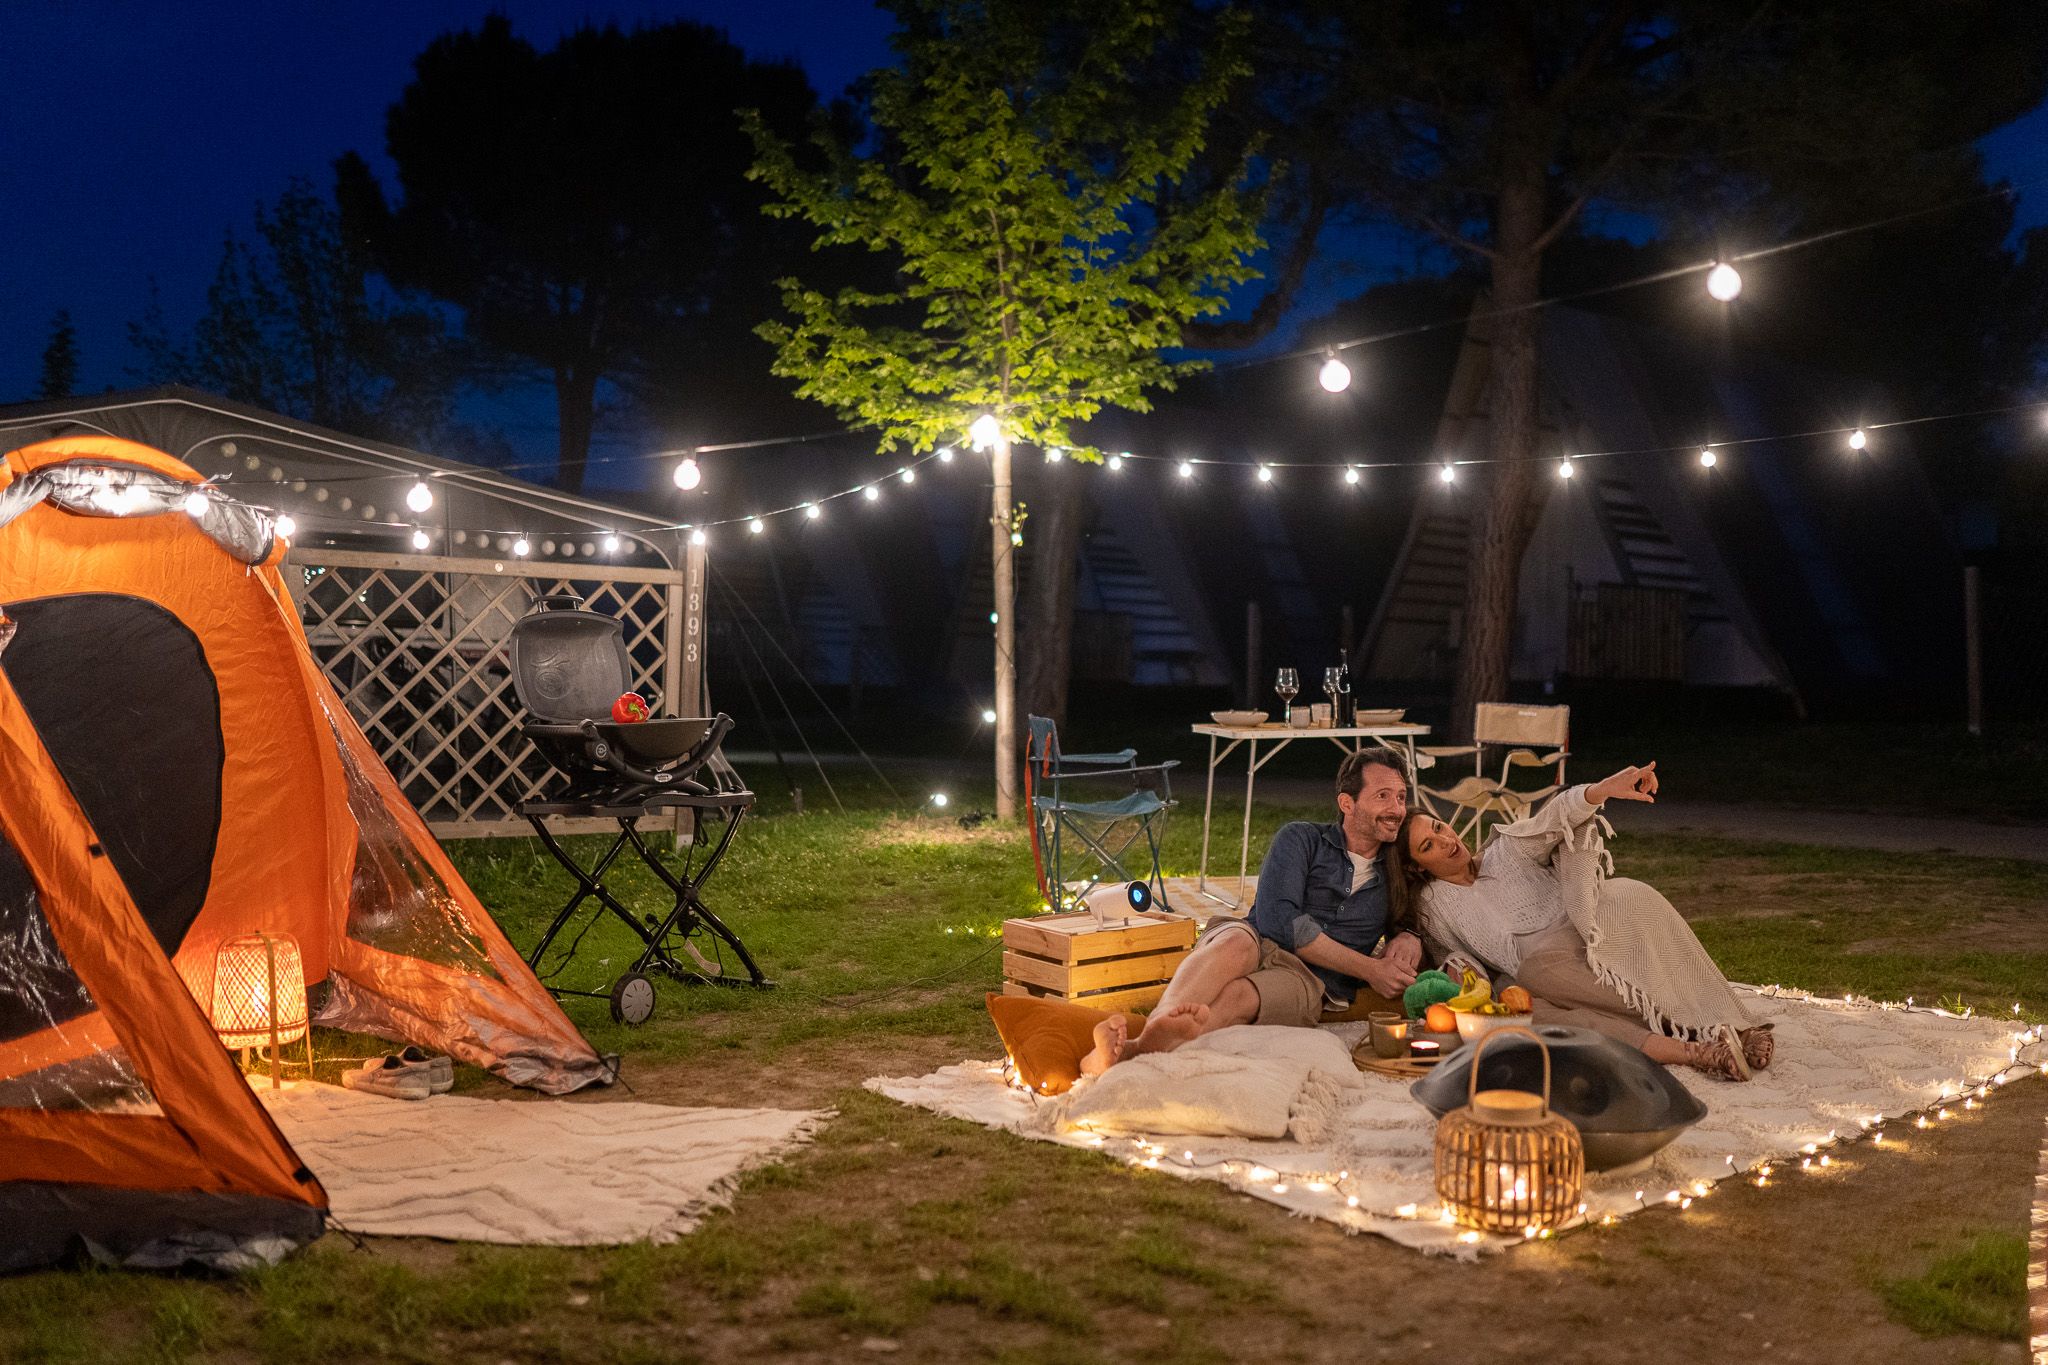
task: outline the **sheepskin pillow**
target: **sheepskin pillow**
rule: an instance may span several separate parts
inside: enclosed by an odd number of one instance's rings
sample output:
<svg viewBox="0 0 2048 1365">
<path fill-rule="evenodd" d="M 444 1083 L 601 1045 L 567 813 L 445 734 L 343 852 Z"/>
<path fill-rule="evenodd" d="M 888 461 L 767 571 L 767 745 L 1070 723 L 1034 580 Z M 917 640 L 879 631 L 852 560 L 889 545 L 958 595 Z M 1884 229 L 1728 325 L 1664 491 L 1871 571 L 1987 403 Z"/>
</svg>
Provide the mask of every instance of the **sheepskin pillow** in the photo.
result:
<svg viewBox="0 0 2048 1365">
<path fill-rule="evenodd" d="M 1067 1096 L 1051 1119 L 1061 1129 L 1123 1134 L 1224 1136 L 1269 1139 L 1290 1136 L 1314 1144 L 1330 1134 L 1348 1091 L 1361 1085 L 1348 1049 L 1335 1035 L 1316 1029 L 1247 1025 L 1218 1030 L 1170 1053 L 1148 1054 L 1125 1060 Z"/>
<path fill-rule="evenodd" d="M 1068 1091 L 1079 1077 L 1079 1063 L 1094 1047 L 1093 1029 L 1108 1013 L 1060 999 L 1014 996 L 991 992 L 986 995 L 987 1007 L 1020 1079 L 1035 1093 L 1058 1096 Z M 1131 1032 L 1136 1033 L 1140 1025 L 1133 1019 Z"/>
</svg>

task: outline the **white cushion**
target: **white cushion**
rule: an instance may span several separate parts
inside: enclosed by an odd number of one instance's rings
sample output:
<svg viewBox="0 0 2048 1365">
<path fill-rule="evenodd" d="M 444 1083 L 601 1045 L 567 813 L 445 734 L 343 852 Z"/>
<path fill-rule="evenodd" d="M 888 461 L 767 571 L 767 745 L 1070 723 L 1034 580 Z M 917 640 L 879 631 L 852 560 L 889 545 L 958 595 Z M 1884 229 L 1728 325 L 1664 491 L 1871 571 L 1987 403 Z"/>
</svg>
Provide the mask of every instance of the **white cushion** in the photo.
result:
<svg viewBox="0 0 2048 1365">
<path fill-rule="evenodd" d="M 1172 1053 L 1138 1055 L 1074 1089 L 1057 1112 L 1058 1127 L 1116 1134 L 1199 1135 L 1276 1139 L 1306 1128 L 1322 1129 L 1330 1119 L 1336 1091 L 1360 1084 L 1343 1041 L 1322 1030 L 1265 1026 L 1235 1026 L 1201 1037 Z"/>
</svg>

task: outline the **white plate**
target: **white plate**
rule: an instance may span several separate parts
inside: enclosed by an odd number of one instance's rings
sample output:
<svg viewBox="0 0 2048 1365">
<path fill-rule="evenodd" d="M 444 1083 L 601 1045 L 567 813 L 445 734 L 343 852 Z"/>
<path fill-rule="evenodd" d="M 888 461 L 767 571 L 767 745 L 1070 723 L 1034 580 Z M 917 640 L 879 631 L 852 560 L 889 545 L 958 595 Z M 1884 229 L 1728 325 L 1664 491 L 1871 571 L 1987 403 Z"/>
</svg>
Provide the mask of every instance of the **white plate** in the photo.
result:
<svg viewBox="0 0 2048 1365">
<path fill-rule="evenodd" d="M 1219 725 L 1237 727 L 1259 726 L 1267 721 L 1268 713 L 1261 711 L 1250 711 L 1228 710 L 1211 713 L 1212 721 Z"/>
</svg>

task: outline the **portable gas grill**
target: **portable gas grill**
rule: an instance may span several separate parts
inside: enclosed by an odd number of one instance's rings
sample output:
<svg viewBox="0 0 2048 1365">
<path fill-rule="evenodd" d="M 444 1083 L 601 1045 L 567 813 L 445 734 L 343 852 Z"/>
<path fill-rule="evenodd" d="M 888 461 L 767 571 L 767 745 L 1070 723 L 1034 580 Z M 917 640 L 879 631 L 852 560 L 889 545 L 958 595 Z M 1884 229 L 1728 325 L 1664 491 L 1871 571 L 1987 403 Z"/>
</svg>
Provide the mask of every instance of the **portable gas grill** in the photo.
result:
<svg viewBox="0 0 2048 1365">
<path fill-rule="evenodd" d="M 755 798 L 728 766 L 712 762 L 733 722 L 723 712 L 711 718 L 665 717 L 627 724 L 611 720 L 612 703 L 630 688 L 630 660 L 619 620 L 582 609 L 582 598 L 565 594 L 543 596 L 511 629 L 511 680 L 527 715 L 521 730 L 567 782 L 557 793 L 518 806 L 550 853 L 576 880 L 577 890 L 552 921 L 527 960 L 546 983 L 570 962 L 591 924 L 586 924 L 547 972 L 540 970 L 547 953 L 587 900 L 598 901 L 591 925 L 608 910 L 640 937 L 645 949 L 607 992 L 548 985 L 553 994 L 609 999 L 615 1019 L 636 1025 L 650 1016 L 655 1001 L 650 969 L 690 983 L 769 986 L 741 939 L 702 902 L 701 890 L 717 869 Z M 636 829 L 640 819 L 681 809 L 697 813 L 693 849 L 710 848 L 700 867 L 686 863 L 680 878 L 665 866 Z M 666 915 L 641 914 L 608 890 L 604 879 L 628 847 L 674 895 Z M 561 845 L 546 822 L 562 817 L 615 819 L 621 832 L 587 869 Z M 728 948 L 747 975 L 744 979 L 725 971 Z M 724 821 L 715 838 L 706 835 L 711 820 Z"/>
</svg>

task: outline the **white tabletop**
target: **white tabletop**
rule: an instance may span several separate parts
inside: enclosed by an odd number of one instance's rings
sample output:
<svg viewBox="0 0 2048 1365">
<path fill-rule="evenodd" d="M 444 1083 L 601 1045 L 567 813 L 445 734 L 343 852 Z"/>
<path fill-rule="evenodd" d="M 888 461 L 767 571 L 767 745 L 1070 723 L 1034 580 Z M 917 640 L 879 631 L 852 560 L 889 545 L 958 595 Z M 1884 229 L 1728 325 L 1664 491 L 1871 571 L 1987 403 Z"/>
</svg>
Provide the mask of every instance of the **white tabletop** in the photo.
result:
<svg viewBox="0 0 2048 1365">
<path fill-rule="evenodd" d="M 1193 733 L 1222 738 L 1240 739 L 1305 738 L 1349 738 L 1426 735 L 1431 732 L 1429 726 L 1406 722 L 1360 725 L 1346 727 L 1324 726 L 1293 726 L 1282 723 L 1270 722 L 1255 726 L 1233 726 L 1210 723 L 1195 724 L 1191 728 Z"/>
</svg>

